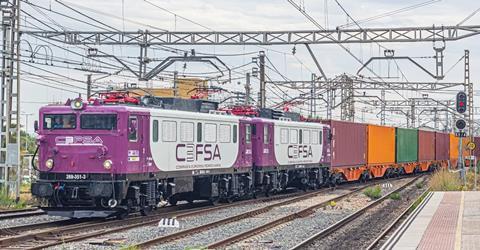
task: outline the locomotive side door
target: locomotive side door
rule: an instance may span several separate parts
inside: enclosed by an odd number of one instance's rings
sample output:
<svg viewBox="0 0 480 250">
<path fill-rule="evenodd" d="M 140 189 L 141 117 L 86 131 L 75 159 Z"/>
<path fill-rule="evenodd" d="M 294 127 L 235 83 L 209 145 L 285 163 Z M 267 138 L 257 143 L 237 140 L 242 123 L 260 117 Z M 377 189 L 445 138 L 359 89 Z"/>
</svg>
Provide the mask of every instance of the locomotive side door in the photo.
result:
<svg viewBox="0 0 480 250">
<path fill-rule="evenodd" d="M 146 147 L 145 146 L 148 141 L 148 133 L 145 132 L 145 127 L 149 125 L 146 124 L 146 120 L 145 116 L 137 114 L 130 114 L 128 118 L 128 157 L 127 159 L 129 168 L 127 172 L 134 172 L 136 173 L 144 171 L 144 156 Z"/>
<path fill-rule="evenodd" d="M 253 123 L 249 121 L 243 121 L 241 120 L 239 124 L 239 136 L 240 148 L 242 160 L 242 167 L 248 167 L 252 165 L 253 154 L 253 150 L 252 143 L 253 133 L 255 128 Z"/>
</svg>

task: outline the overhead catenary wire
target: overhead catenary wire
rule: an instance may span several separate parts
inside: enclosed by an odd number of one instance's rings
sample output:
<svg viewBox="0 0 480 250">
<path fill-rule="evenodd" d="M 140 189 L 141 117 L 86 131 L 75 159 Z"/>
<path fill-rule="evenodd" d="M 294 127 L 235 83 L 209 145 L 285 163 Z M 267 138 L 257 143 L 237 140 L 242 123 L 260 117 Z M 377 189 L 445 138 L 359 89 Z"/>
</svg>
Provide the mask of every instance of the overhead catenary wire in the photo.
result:
<svg viewBox="0 0 480 250">
<path fill-rule="evenodd" d="M 373 16 L 363 19 L 358 20 L 356 24 L 361 24 L 369 22 L 376 20 L 394 15 L 412 10 L 417 9 L 421 7 L 427 6 L 442 1 L 440 0 L 429 0 L 419 3 L 415 4 L 405 7 Z M 355 25 L 354 23 L 346 23 L 338 26 L 339 29 L 349 27 Z"/>
</svg>

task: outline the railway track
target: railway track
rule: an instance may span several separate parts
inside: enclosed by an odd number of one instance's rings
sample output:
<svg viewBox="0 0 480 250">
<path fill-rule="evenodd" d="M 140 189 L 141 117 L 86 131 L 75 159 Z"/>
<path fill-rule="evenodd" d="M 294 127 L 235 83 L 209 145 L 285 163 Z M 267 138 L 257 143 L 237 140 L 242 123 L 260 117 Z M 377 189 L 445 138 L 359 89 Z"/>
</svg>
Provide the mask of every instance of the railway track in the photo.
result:
<svg viewBox="0 0 480 250">
<path fill-rule="evenodd" d="M 406 209 L 385 229 L 367 248 L 367 250 L 378 249 L 393 249 L 395 245 L 403 234 L 407 230 L 409 226 L 428 202 L 433 195 L 434 194 L 427 189 L 421 196 Z"/>
<path fill-rule="evenodd" d="M 10 210 L 6 210 L 0 211 L 0 220 L 6 219 L 10 219 L 17 218 L 34 216 L 46 214 L 47 213 L 37 208 L 28 208 L 26 209 Z"/>
<path fill-rule="evenodd" d="M 390 197 L 391 194 L 399 192 L 408 187 L 414 183 L 418 180 L 424 176 L 420 175 L 415 177 L 411 180 L 397 188 L 389 192 L 378 199 L 372 202 L 360 209 L 356 211 L 344 218 L 312 236 L 291 248 L 291 250 L 304 249 L 315 249 L 314 244 L 332 235 L 350 223 L 361 217 L 361 216 L 377 206 Z"/>
<path fill-rule="evenodd" d="M 0 228 L 0 246 L 3 239 L 6 238 L 16 236 L 30 232 L 41 230 L 45 230 L 52 229 L 64 226 L 78 225 L 89 222 L 102 223 L 107 221 L 114 220 L 114 218 L 104 219 L 98 219 L 94 218 L 92 219 L 88 218 L 82 219 L 70 219 L 66 218 L 61 220 L 42 222 L 43 223 L 28 224 L 17 226 Z M 189 204 L 182 204 L 174 207 L 170 207 L 172 206 L 162 208 L 151 214 L 153 215 L 165 212 L 170 212 L 178 210 L 184 210 L 193 208 L 198 207 L 206 206 L 208 204 L 201 202 L 203 203 L 195 203 L 195 205 Z M 128 218 L 140 217 L 140 213 L 133 213 L 135 214 L 130 214 Z"/>
<path fill-rule="evenodd" d="M 296 200 L 315 195 L 329 190 L 323 189 L 319 191 L 308 192 L 299 196 L 298 193 L 293 193 L 262 198 L 255 200 L 249 200 L 215 206 L 208 206 L 209 202 L 202 202 L 200 207 L 182 209 L 178 210 L 178 206 L 174 207 L 166 207 L 171 209 L 170 211 L 158 210 L 158 212 L 148 216 L 135 216 L 123 220 L 91 221 L 76 221 L 68 220 L 45 223 L 37 225 L 32 229 L 29 225 L 0 229 L 1 235 L 8 236 L 0 239 L 0 249 L 41 249 L 57 245 L 114 233 L 138 227 L 156 224 L 163 218 L 173 217 L 182 218 L 212 212 L 230 207 L 244 205 L 261 202 L 269 202 L 284 199 L 291 199 Z M 346 188 L 353 186 L 349 185 Z"/>
<path fill-rule="evenodd" d="M 269 212 L 275 208 L 299 202 L 318 195 L 327 193 L 330 189 L 325 189 L 309 194 L 302 195 L 294 198 L 252 210 L 236 215 L 208 223 L 195 227 L 190 228 L 142 242 L 133 246 L 135 248 L 143 249 L 170 242 L 208 230 L 212 228 L 218 227 L 244 219 Z M 269 228 L 283 222 L 293 219 L 298 216 L 302 216 L 310 212 L 306 210 L 301 211 L 296 213 L 271 222 L 266 224 L 261 227 L 263 229 Z M 333 200 L 337 200 L 343 197 L 362 190 L 368 186 L 375 185 L 376 181 L 372 183 L 365 184 L 354 188 L 344 195 L 340 195 L 316 205 L 315 207 L 319 207 L 327 204 Z M 207 247 L 207 249 L 213 249 L 225 245 L 226 242 L 217 242 Z M 251 233 L 249 230 L 245 235 Z"/>
</svg>

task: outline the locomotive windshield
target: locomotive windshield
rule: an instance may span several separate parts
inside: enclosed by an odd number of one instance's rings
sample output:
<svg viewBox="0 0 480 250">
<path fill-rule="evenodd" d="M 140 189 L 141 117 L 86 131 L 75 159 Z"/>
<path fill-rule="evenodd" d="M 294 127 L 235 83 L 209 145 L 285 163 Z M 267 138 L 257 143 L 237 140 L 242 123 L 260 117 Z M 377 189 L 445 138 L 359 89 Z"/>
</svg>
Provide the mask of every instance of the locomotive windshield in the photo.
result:
<svg viewBox="0 0 480 250">
<path fill-rule="evenodd" d="M 46 129 L 75 129 L 76 127 L 76 115 L 74 114 L 45 114 L 44 116 L 44 120 L 43 127 Z"/>
<path fill-rule="evenodd" d="M 81 129 L 107 130 L 112 130 L 117 128 L 117 115 L 115 114 L 84 114 L 80 116 Z"/>
</svg>

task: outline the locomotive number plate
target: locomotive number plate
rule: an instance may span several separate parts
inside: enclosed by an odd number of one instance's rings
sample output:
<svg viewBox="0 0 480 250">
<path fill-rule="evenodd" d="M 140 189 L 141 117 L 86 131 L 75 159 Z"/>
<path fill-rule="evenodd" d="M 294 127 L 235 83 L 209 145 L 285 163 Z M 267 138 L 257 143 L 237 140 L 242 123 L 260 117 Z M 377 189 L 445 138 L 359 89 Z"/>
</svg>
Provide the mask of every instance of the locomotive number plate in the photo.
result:
<svg viewBox="0 0 480 250">
<path fill-rule="evenodd" d="M 67 180 L 85 180 L 87 179 L 87 175 L 85 174 L 66 174 L 65 177 Z"/>
</svg>

